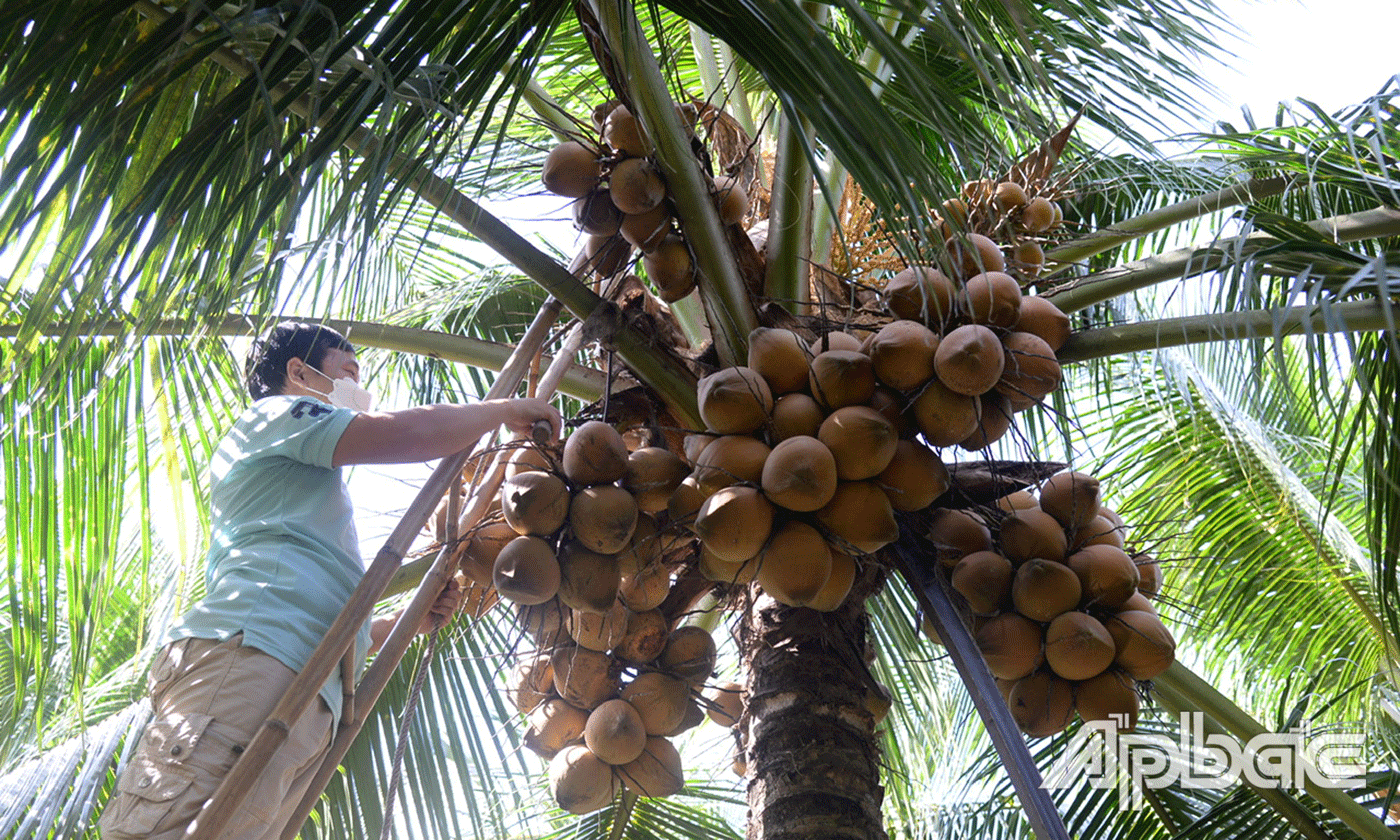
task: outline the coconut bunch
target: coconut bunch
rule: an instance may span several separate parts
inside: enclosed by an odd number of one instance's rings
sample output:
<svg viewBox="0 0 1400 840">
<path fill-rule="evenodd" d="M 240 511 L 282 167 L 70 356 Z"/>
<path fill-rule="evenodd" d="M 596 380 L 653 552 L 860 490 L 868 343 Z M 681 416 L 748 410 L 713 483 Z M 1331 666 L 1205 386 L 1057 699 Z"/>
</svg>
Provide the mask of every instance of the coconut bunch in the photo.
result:
<svg viewBox="0 0 1400 840">
<path fill-rule="evenodd" d="M 700 571 L 712 580 L 734 584 L 758 583 L 765 593 L 784 604 L 831 611 L 843 604 L 857 575 L 857 559 L 872 554 L 898 537 L 894 511 L 923 509 L 948 488 L 948 471 L 933 451 L 915 439 L 916 428 L 907 418 L 900 395 L 877 382 L 874 363 L 854 336 L 837 331 L 811 343 L 787 329 L 758 328 L 749 335 L 749 366 L 725 367 L 699 382 L 699 410 L 707 429 L 685 441 L 695 467 L 670 499 L 671 520 L 688 524 L 701 541 Z"/>
<path fill-rule="evenodd" d="M 998 500 L 996 514 L 983 518 L 972 512 L 937 510 L 930 531 L 940 562 L 950 570 L 952 588 L 964 598 L 974 637 L 1020 728 L 1028 735 L 1041 738 L 1064 730 L 1075 713 L 1088 722 L 1121 713 L 1135 726 L 1139 703 L 1133 682 L 1151 680 L 1174 662 L 1175 641 L 1152 605 L 1162 585 L 1160 565 L 1151 557 L 1127 548 L 1123 520 L 1101 503 L 1099 481 L 1083 473 L 1066 471 L 1048 478 L 1035 494 L 1022 490 Z"/>
<path fill-rule="evenodd" d="M 546 158 L 541 176 L 545 187 L 555 194 L 573 199 L 573 215 L 576 227 L 589 236 L 585 251 L 599 273 L 610 277 L 627 264 L 634 248 L 642 252 L 643 269 L 663 301 L 672 302 L 683 298 L 695 288 L 698 277 L 688 245 L 673 214 L 662 172 L 648 157 L 651 147 L 638 121 L 625 105 L 610 103 L 594 111 L 594 126 L 600 134 L 600 140 L 569 140 L 557 145 Z M 742 186 L 732 177 L 721 175 L 712 179 L 711 192 L 723 224 L 738 223 L 748 213 L 749 201 Z M 686 127 L 694 127 L 694 110 L 678 104 L 677 113 Z"/>
</svg>

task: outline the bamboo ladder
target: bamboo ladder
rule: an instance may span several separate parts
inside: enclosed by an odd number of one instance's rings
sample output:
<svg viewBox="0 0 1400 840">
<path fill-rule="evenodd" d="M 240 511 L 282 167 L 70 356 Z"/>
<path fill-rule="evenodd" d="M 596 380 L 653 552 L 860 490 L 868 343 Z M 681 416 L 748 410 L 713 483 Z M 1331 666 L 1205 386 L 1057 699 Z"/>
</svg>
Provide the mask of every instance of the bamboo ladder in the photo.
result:
<svg viewBox="0 0 1400 840">
<path fill-rule="evenodd" d="M 454 553 L 451 543 L 439 551 L 412 598 L 357 686 L 351 688 L 355 637 L 401 566 L 411 544 L 460 475 L 476 447 L 471 447 L 441 460 L 385 542 L 318 647 L 198 815 L 186 835 L 189 840 L 215 840 L 275 753 L 285 742 L 293 724 L 318 696 L 319 690 L 339 663 L 346 686 L 346 701 L 339 728 L 312 784 L 281 834 L 282 840 L 294 839 L 365 722 L 366 716 L 402 659 L 422 621 L 455 570 L 449 567 Z M 486 395 L 486 400 L 513 396 L 562 310 L 562 303 L 551 296 L 539 311 Z M 458 521 L 458 525 L 474 526 L 498 490 L 505 467 L 505 453 L 500 454 Z M 539 383 L 538 395 L 546 399 L 554 393 L 581 343 L 582 330 L 576 325 Z M 580 260 L 570 270 L 578 272 Z"/>
</svg>

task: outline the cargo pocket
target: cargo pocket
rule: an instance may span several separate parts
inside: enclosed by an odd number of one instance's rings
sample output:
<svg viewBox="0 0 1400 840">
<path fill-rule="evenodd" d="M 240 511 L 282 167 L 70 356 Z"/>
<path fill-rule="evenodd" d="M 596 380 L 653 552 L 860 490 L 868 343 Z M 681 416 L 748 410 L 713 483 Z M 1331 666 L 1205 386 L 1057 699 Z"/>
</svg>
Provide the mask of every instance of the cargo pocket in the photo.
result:
<svg viewBox="0 0 1400 840">
<path fill-rule="evenodd" d="M 116 791 L 100 821 L 103 837 L 144 836 L 162 831 L 192 819 L 212 790 L 209 784 L 195 784 L 200 775 L 199 770 L 188 762 L 213 719 L 209 715 L 191 714 L 154 721 L 146 730 L 137 752 L 118 779 Z"/>
</svg>

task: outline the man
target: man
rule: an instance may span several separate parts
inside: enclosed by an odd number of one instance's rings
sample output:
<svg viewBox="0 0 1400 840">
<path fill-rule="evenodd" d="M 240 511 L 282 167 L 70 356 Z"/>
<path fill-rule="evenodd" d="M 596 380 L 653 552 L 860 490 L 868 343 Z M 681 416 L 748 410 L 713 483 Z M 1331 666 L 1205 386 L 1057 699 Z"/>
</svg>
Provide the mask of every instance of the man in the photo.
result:
<svg viewBox="0 0 1400 840">
<path fill-rule="evenodd" d="M 499 426 L 527 435 L 543 419 L 557 440 L 563 418 L 546 401 L 533 399 L 491 400 L 468 405 L 440 404 L 393 412 L 370 412 L 353 347 L 335 331 L 314 324 L 283 322 L 250 352 L 246 374 L 252 403 L 221 442 L 211 463 L 211 545 L 206 559 L 206 595 L 166 634 L 166 644 L 152 667 L 149 682 L 155 712 L 98 825 L 105 840 L 172 840 L 181 836 L 305 663 L 363 575 L 352 507 L 339 472 L 344 465 L 426 461 L 460 451 Z M 276 839 L 307 788 L 329 745 L 341 711 L 341 676 L 333 673 L 221 835 L 228 840 Z M 357 663 L 384 642 L 395 619 L 368 621 L 357 639 Z M 461 595 L 454 585 L 443 592 L 418 632 L 444 625 L 459 606 Z"/>
</svg>

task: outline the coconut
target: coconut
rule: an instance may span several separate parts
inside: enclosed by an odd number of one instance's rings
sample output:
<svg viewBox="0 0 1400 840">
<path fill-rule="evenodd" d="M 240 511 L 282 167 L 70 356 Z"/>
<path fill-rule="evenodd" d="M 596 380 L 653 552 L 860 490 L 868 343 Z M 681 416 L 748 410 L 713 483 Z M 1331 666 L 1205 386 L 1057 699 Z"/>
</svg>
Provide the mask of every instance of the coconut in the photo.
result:
<svg viewBox="0 0 1400 840">
<path fill-rule="evenodd" d="M 649 797 L 667 797 L 679 791 L 684 783 L 680 755 L 670 741 L 663 737 L 649 737 L 644 751 L 640 757 L 617 770 L 624 787 L 640 796 Z"/>
<path fill-rule="evenodd" d="M 716 723 L 726 727 L 734 727 L 744 714 L 744 687 L 735 681 L 708 687 L 703 694 L 708 717 Z"/>
<path fill-rule="evenodd" d="M 625 476 L 629 455 L 625 442 L 616 429 L 606 422 L 594 420 L 581 424 L 565 441 L 562 461 L 565 474 L 571 483 L 577 487 L 612 483 Z"/>
<path fill-rule="evenodd" d="M 935 378 L 927 383 L 913 399 L 911 410 L 919 430 L 930 445 L 939 447 L 952 446 L 965 440 L 977 430 L 980 419 L 980 402 L 977 397 L 957 393 Z"/>
<path fill-rule="evenodd" d="M 663 602 L 670 589 L 670 570 L 663 564 L 652 564 L 622 578 L 618 590 L 618 598 L 633 612 L 642 612 L 656 608 Z"/>
<path fill-rule="evenodd" d="M 655 209 L 666 196 L 666 187 L 659 171 L 645 158 L 631 158 L 616 163 L 609 176 L 609 185 L 612 202 L 625 214 L 641 214 Z"/>
<path fill-rule="evenodd" d="M 968 203 L 982 203 L 990 201 L 996 182 L 991 179 L 972 179 L 965 182 L 961 188 L 961 195 Z"/>
<path fill-rule="evenodd" d="M 1135 593 L 1140 579 L 1136 565 L 1123 550 L 1111 545 L 1089 545 L 1067 557 L 1066 563 L 1080 579 L 1085 604 L 1112 608 L 1121 604 Z"/>
<path fill-rule="evenodd" d="M 628 618 L 627 633 L 611 650 L 612 655 L 621 662 L 636 665 L 652 662 L 661 653 L 669 633 L 669 625 L 664 615 L 657 608 L 640 612 L 633 612 Z"/>
<path fill-rule="evenodd" d="M 960 229 L 967 227 L 968 217 L 968 204 L 963 198 L 951 198 L 942 202 L 940 210 L 942 217 L 947 223 Z"/>
<path fill-rule="evenodd" d="M 750 204 L 747 194 L 736 178 L 724 175 L 714 177 L 714 195 L 716 199 L 718 213 L 722 224 L 729 225 L 740 223 L 748 213 Z"/>
<path fill-rule="evenodd" d="M 1070 535 L 1069 542 L 1070 546 L 1075 549 L 1091 545 L 1109 545 L 1119 549 L 1124 547 L 1123 528 L 1100 515 L 1094 517 L 1090 524 L 1076 531 Z"/>
<path fill-rule="evenodd" d="M 502 511 L 508 524 L 520 535 L 548 536 L 560 528 L 568 515 L 570 499 L 568 488 L 562 480 L 551 474 L 538 471 L 530 471 L 520 473 L 503 481 L 501 487 Z"/>
<path fill-rule="evenodd" d="M 982 521 L 963 511 L 948 509 L 931 510 L 927 535 L 942 563 L 950 567 L 956 564 L 962 557 L 976 552 L 993 550 L 993 545 L 990 531 Z"/>
<path fill-rule="evenodd" d="M 712 441 L 696 459 L 693 477 L 702 491 L 709 496 L 724 487 L 742 483 L 760 484 L 763 470 L 771 451 L 762 441 L 747 435 L 726 435 Z"/>
<path fill-rule="evenodd" d="M 830 549 L 831 571 L 826 583 L 804 606 L 823 612 L 830 612 L 839 608 L 845 601 L 851 590 L 857 571 L 856 561 L 849 555 L 835 549 Z"/>
<path fill-rule="evenodd" d="M 542 172 L 542 180 L 546 189 L 560 196 L 576 198 L 586 195 L 597 186 L 601 178 L 602 170 L 598 152 L 575 141 L 565 141 L 554 148 L 546 157 Z"/>
<path fill-rule="evenodd" d="M 698 482 L 692 477 L 686 477 L 673 493 L 668 501 L 667 509 L 669 522 L 693 529 L 694 520 L 708 496 L 699 486 Z"/>
<path fill-rule="evenodd" d="M 813 398 L 804 393 L 788 393 L 776 399 L 772 415 L 770 430 L 770 439 L 775 445 L 788 438 L 802 435 L 815 437 L 825 416 L 824 412 Z"/>
<path fill-rule="evenodd" d="M 962 307 L 973 322 L 1001 328 L 1011 328 L 1017 321 L 1023 293 L 1018 282 L 1004 271 L 988 271 L 972 276 L 966 281 L 962 295 Z"/>
<path fill-rule="evenodd" d="M 573 538 L 589 550 L 610 555 L 617 554 L 629 545 L 638 519 L 638 510 L 635 500 L 628 491 L 616 485 L 609 484 L 583 488 L 573 495 L 569 516 Z"/>
<path fill-rule="evenodd" d="M 1055 223 L 1054 205 L 1046 198 L 1038 196 L 1029 200 L 1022 209 L 1018 220 L 1021 227 L 1029 233 L 1042 233 L 1049 230 Z"/>
<path fill-rule="evenodd" d="M 1034 241 L 1027 240 L 1017 243 L 1012 249 L 1008 264 L 1009 268 L 1018 272 L 1025 277 L 1034 278 L 1038 276 L 1045 264 L 1045 254 L 1042 246 Z"/>
<path fill-rule="evenodd" d="M 697 275 L 687 242 L 678 234 L 668 232 L 642 260 L 643 268 L 647 276 L 655 286 L 659 296 L 664 302 L 671 303 L 684 298 L 694 290 L 697 282 Z"/>
<path fill-rule="evenodd" d="M 1075 689 L 1075 709 L 1085 722 L 1108 721 L 1117 716 L 1118 732 L 1131 732 L 1135 729 L 1139 708 L 1139 701 L 1131 680 L 1118 670 L 1108 670 L 1077 685 Z"/>
<path fill-rule="evenodd" d="M 522 444 L 516 447 L 508 460 L 504 477 L 509 478 L 524 472 L 530 471 L 557 472 L 559 466 L 557 458 L 558 453 L 544 447 L 526 444 Z"/>
<path fill-rule="evenodd" d="M 1029 200 L 1023 185 L 1008 181 L 1004 181 L 996 184 L 992 197 L 993 204 L 1000 212 L 1008 212 L 1026 205 Z"/>
<path fill-rule="evenodd" d="M 732 562 L 720 559 L 702 546 L 698 565 L 698 569 L 705 578 L 714 582 L 729 585 L 746 585 L 752 582 L 756 577 L 758 566 L 757 560 L 751 558 L 740 562 Z"/>
<path fill-rule="evenodd" d="M 798 436 L 788 438 L 778 443 L 764 462 L 760 481 L 764 494 L 774 503 L 789 510 L 804 512 L 814 511 L 829 502 L 834 494 L 838 483 L 837 462 L 825 444 L 813 437 Z"/>
<path fill-rule="evenodd" d="M 694 529 L 706 547 L 719 558 L 732 563 L 741 562 L 757 555 L 767 540 L 773 528 L 774 509 L 772 504 L 757 488 L 736 486 L 719 489 L 704 502 L 696 519 Z"/>
<path fill-rule="evenodd" d="M 1013 412 L 1011 403 L 1002 395 L 995 391 L 990 391 L 979 397 L 981 408 L 978 425 L 975 431 L 957 445 L 968 451 L 981 451 L 992 445 L 1006 435 L 1012 426 Z"/>
<path fill-rule="evenodd" d="M 1052 476 L 1040 487 L 1040 507 L 1057 519 L 1067 530 L 1074 531 L 1089 525 L 1098 512 L 1100 493 L 1099 481 L 1095 478 L 1080 472 L 1065 471 Z"/>
<path fill-rule="evenodd" d="M 1014 563 L 1019 564 L 1033 558 L 1040 558 L 1048 560 L 1063 561 L 1067 554 L 1067 543 L 1064 531 L 1055 518 L 1036 507 L 1031 507 L 1015 511 L 1001 520 L 998 530 L 998 543 L 1003 554 Z"/>
<path fill-rule="evenodd" d="M 659 672 L 643 672 L 621 690 L 622 699 L 632 704 L 639 714 L 648 735 L 666 734 L 680 724 L 683 719 L 689 699 L 689 686 L 684 680 Z"/>
<path fill-rule="evenodd" d="M 615 556 L 596 552 L 576 542 L 569 542 L 558 555 L 561 578 L 558 594 L 560 601 L 570 608 L 590 612 L 603 613 L 610 609 L 617 599 L 620 576 L 618 562 Z"/>
<path fill-rule="evenodd" d="M 519 604 L 531 605 L 543 603 L 555 597 L 561 581 L 561 572 L 552 547 L 545 540 L 531 536 L 520 536 L 508 543 L 500 552 L 493 567 L 492 578 L 493 584 L 501 595 Z"/>
<path fill-rule="evenodd" d="M 1005 260 L 998 245 L 992 240 L 984 235 L 973 233 L 962 237 L 955 237 L 946 243 L 955 267 L 959 269 L 963 277 L 970 277 L 977 274 L 990 271 L 1005 271 Z"/>
<path fill-rule="evenodd" d="M 1008 704 L 1013 716 L 1021 730 L 1032 737 L 1047 737 L 1063 731 L 1068 725 L 1073 715 L 1073 687 L 1069 682 L 1048 672 L 1039 672 L 1018 680 L 1009 693 Z"/>
<path fill-rule="evenodd" d="M 686 701 L 686 710 L 681 723 L 670 732 L 665 734 L 667 738 L 675 737 L 703 723 L 705 719 L 704 709 L 692 697 Z"/>
<path fill-rule="evenodd" d="M 993 617 L 976 630 L 974 637 L 977 645 L 991 673 L 1000 679 L 1017 680 L 1030 674 L 1043 660 L 1042 644 L 1043 632 L 1039 625 L 1016 613 L 1010 612 Z"/>
<path fill-rule="evenodd" d="M 1050 622 L 1045 635 L 1045 661 L 1057 675 L 1069 680 L 1084 680 L 1099 675 L 1112 664 L 1116 651 L 1112 637 L 1102 623 L 1086 613 L 1071 611 L 1058 616 Z"/>
<path fill-rule="evenodd" d="M 625 153 L 633 157 L 643 157 L 648 154 L 649 146 L 644 140 L 640 123 L 625 105 L 618 104 L 607 116 L 603 124 L 603 135 L 605 142 L 615 150 Z"/>
<path fill-rule="evenodd" d="M 829 412 L 845 406 L 863 405 L 870 399 L 877 385 L 870 357 L 861 352 L 848 350 L 830 350 L 816 355 L 810 364 L 809 385 L 813 397 Z"/>
<path fill-rule="evenodd" d="M 916 389 L 935 375 L 933 359 L 940 341 L 938 336 L 926 326 L 911 320 L 897 320 L 888 324 L 872 337 L 868 349 L 875 375 L 880 382 L 902 392 Z"/>
<path fill-rule="evenodd" d="M 1021 489 L 995 500 L 996 507 L 1008 513 L 1013 513 L 1019 510 L 1038 508 L 1038 503 L 1034 496 L 1027 490 Z"/>
<path fill-rule="evenodd" d="M 871 726 L 879 726 L 887 716 L 893 705 L 893 695 L 884 685 L 867 683 L 862 705 L 871 716 Z"/>
<path fill-rule="evenodd" d="M 673 631 L 668 639 L 658 663 L 661 668 L 675 676 L 692 684 L 702 684 L 713 672 L 717 659 L 716 645 L 709 631 L 697 626 L 682 626 Z"/>
<path fill-rule="evenodd" d="M 934 326 L 941 325 L 952 315 L 955 292 L 954 282 L 936 267 L 917 265 L 905 268 L 887 281 L 884 292 L 887 308 L 896 318 Z"/>
<path fill-rule="evenodd" d="M 1070 333 L 1070 321 L 1067 315 L 1048 299 L 1038 296 L 1027 296 L 1022 299 L 1018 319 L 1014 327 L 1016 331 L 1030 333 L 1039 337 L 1054 351 L 1058 351 L 1068 340 Z"/>
<path fill-rule="evenodd" d="M 751 331 L 748 338 L 748 366 L 758 372 L 769 385 L 774 396 L 804 390 L 808 383 L 809 356 L 806 342 L 792 330 L 758 327 Z"/>
<path fill-rule="evenodd" d="M 550 763 L 549 776 L 551 794 L 560 808 L 574 814 L 587 814 L 602 808 L 612 801 L 617 789 L 612 766 L 603 761 L 584 745 L 572 745 L 560 751 Z"/>
<path fill-rule="evenodd" d="M 953 330 L 943 337 L 935 355 L 935 366 L 939 381 L 955 393 L 971 396 L 980 395 L 994 387 L 1001 376 L 1005 365 L 1005 355 L 1000 341 L 990 329 L 979 324 L 967 324 Z"/>
<path fill-rule="evenodd" d="M 990 551 L 979 551 L 964 556 L 954 567 L 951 577 L 951 584 L 966 600 L 971 611 L 976 614 L 993 615 L 1009 605 L 1011 581 L 1014 571 L 1011 562 L 1001 555 Z"/>
<path fill-rule="evenodd" d="M 576 228 L 589 235 L 612 237 L 619 233 L 623 213 L 613 204 L 609 190 L 605 187 L 599 187 L 574 200 L 572 204 L 573 217 Z"/>
<path fill-rule="evenodd" d="M 507 693 L 515 707 L 523 714 L 528 714 L 553 696 L 553 673 L 550 658 L 547 654 L 539 654 L 533 657 L 525 659 L 515 666 L 508 682 L 509 688 Z"/>
<path fill-rule="evenodd" d="M 899 538 L 899 530 L 887 495 L 873 481 L 847 481 L 840 483 L 832 501 L 815 513 L 817 520 L 839 550 L 861 554 L 871 554 Z"/>
<path fill-rule="evenodd" d="M 1064 215 L 1062 207 L 1057 202 L 1051 202 L 1053 218 L 1050 231 L 1060 227 L 1064 220 Z"/>
<path fill-rule="evenodd" d="M 832 568 L 831 554 L 826 541 L 816 529 L 805 523 L 794 520 L 779 526 L 757 559 L 758 564 L 757 581 L 768 595 L 788 606 L 803 606 L 820 592 L 829 579 Z"/>
<path fill-rule="evenodd" d="M 881 414 L 894 427 L 901 438 L 911 438 L 918 434 L 909 402 L 903 394 L 885 385 L 878 384 L 867 405 Z"/>
<path fill-rule="evenodd" d="M 887 467 L 875 478 L 875 482 L 886 492 L 893 508 L 900 511 L 922 510 L 928 507 L 950 487 L 950 475 L 946 466 L 932 450 L 918 442 L 909 440 L 901 440 L 896 443 L 894 456 Z"/>
<path fill-rule="evenodd" d="M 723 435 L 748 434 L 757 430 L 768 421 L 774 403 L 772 391 L 763 376 L 753 368 L 738 366 L 723 369 L 701 379 L 698 386 L 699 411 L 708 428 Z"/>
<path fill-rule="evenodd" d="M 552 698 L 538 705 L 528 714 L 529 728 L 524 737 L 524 743 L 527 748 L 545 758 L 551 758 L 568 745 L 582 739 L 589 713 L 574 707 L 557 698 Z"/>
<path fill-rule="evenodd" d="M 571 705 L 587 711 L 616 696 L 619 688 L 618 667 L 614 660 L 604 653 L 573 645 L 566 645 L 556 649 L 551 656 L 555 692 Z"/>
<path fill-rule="evenodd" d="M 572 610 L 566 617 L 566 627 L 574 640 L 580 647 L 601 652 L 611 649 L 626 636 L 630 613 L 624 605 L 616 601 L 606 612 L 601 613 Z"/>
<path fill-rule="evenodd" d="M 506 522 L 493 522 L 478 526 L 472 531 L 470 537 L 463 544 L 463 548 L 458 557 L 459 566 L 469 579 L 483 586 L 494 585 L 492 576 L 495 562 L 504 546 L 519 536 L 518 532 Z"/>
<path fill-rule="evenodd" d="M 1139 581 L 1138 590 L 1149 599 L 1155 599 L 1160 592 L 1163 581 L 1162 569 L 1159 562 L 1149 555 L 1145 554 L 1136 554 L 1131 556 L 1139 572 Z"/>
<path fill-rule="evenodd" d="M 672 230 L 672 217 L 664 202 L 645 212 L 625 215 L 620 224 L 619 231 L 623 240 L 647 254 L 654 252 Z"/>
<path fill-rule="evenodd" d="M 1016 611 L 1035 621 L 1048 622 L 1060 615 L 1076 608 L 1080 602 L 1082 591 L 1079 578 L 1069 567 L 1061 563 L 1034 557 L 1022 564 L 1017 570 L 1012 587 L 1012 598 Z"/>
<path fill-rule="evenodd" d="M 655 513 L 666 509 L 671 496 L 690 471 L 685 461 L 673 452 L 660 447 L 644 447 L 629 453 L 626 469 L 621 481 L 623 487 L 634 496 L 637 509 L 647 513 Z"/>
<path fill-rule="evenodd" d="M 585 241 L 584 252 L 586 260 L 585 265 L 588 270 L 604 277 L 611 277 L 621 272 L 627 266 L 631 253 L 631 247 L 627 241 L 614 235 L 589 235 Z"/>
<path fill-rule="evenodd" d="M 1112 611 L 1117 612 L 1140 611 L 1149 613 L 1153 615 L 1158 615 L 1157 611 L 1150 600 L 1140 591 L 1135 593 Z"/>
<path fill-rule="evenodd" d="M 567 632 L 563 629 L 564 617 L 569 608 L 563 606 L 557 599 L 553 598 L 543 603 L 530 605 L 515 604 L 515 625 L 521 629 L 523 635 L 537 647 L 543 649 L 550 648 L 561 642 L 569 642 Z"/>
<path fill-rule="evenodd" d="M 1164 671 L 1173 663 L 1176 643 L 1172 635 L 1157 616 L 1148 612 L 1129 611 L 1116 614 L 1106 619 L 1105 624 L 1113 638 L 1117 652 L 1114 661 L 1135 680 L 1150 680 Z"/>
<path fill-rule="evenodd" d="M 894 456 L 899 438 L 895 429 L 883 415 L 865 405 L 850 405 L 836 410 L 825 419 L 818 432 L 818 439 L 831 453 L 835 461 L 836 473 L 843 481 L 861 480 L 875 477 L 887 467 Z"/>
<path fill-rule="evenodd" d="M 1062 372 L 1053 350 L 1042 338 L 1027 332 L 1012 332 L 1002 339 L 1005 361 L 1005 366 L 1000 380 L 995 386 L 998 391 L 1009 398 L 1013 407 L 1023 409 L 1039 401 L 1058 388 L 1062 380 Z"/>
<path fill-rule="evenodd" d="M 583 732 L 584 743 L 600 760 L 613 765 L 626 764 L 637 758 L 645 747 L 647 737 L 640 715 L 630 703 L 621 699 L 614 699 L 603 703 L 589 714 Z"/>
<path fill-rule="evenodd" d="M 667 551 L 681 541 L 672 532 L 660 533 L 653 517 L 640 513 L 629 545 L 617 555 L 619 571 L 624 577 L 636 574 L 640 570 L 659 564 Z"/>
<path fill-rule="evenodd" d="M 813 341 L 808 348 L 809 356 L 814 357 L 822 353 L 832 351 L 839 351 L 862 352 L 863 341 L 850 333 L 842 331 L 833 331 L 824 334 Z"/>
</svg>

